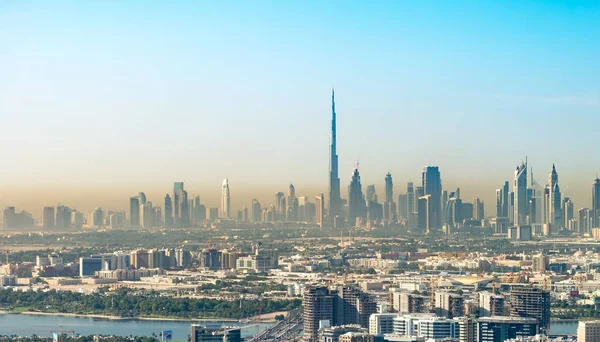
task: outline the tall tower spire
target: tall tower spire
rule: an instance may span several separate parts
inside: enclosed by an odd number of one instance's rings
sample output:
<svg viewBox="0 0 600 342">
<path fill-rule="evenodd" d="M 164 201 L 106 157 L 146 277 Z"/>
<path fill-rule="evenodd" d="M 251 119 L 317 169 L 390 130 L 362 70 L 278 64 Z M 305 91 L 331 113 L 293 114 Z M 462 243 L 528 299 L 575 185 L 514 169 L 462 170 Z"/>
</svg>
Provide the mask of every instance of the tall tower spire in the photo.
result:
<svg viewBox="0 0 600 342">
<path fill-rule="evenodd" d="M 330 149 L 329 174 L 329 221 L 333 224 L 336 216 L 340 215 L 340 205 L 341 201 L 340 194 L 340 182 L 338 172 L 338 159 L 336 141 L 336 122 L 335 99 L 335 93 L 332 87 L 332 113 L 331 126 Z"/>
</svg>

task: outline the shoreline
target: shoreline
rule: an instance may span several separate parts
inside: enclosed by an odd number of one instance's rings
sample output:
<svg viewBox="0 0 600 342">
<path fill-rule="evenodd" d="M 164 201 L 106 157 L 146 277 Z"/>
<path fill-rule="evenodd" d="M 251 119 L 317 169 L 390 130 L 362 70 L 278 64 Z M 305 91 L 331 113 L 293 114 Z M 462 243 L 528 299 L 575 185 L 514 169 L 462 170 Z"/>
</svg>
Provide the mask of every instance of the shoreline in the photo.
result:
<svg viewBox="0 0 600 342">
<path fill-rule="evenodd" d="M 239 323 L 243 323 L 236 319 L 226 318 L 185 318 L 163 317 L 125 317 L 94 314 L 85 314 L 63 313 L 57 313 L 34 311 L 15 312 L 5 311 L 1 313 L 12 314 L 34 315 L 45 316 L 59 316 L 70 317 L 93 318 L 116 321 L 136 320 L 145 321 L 170 321 L 203 322 L 216 322 Z M 266 320 L 262 322 L 269 323 Z"/>
</svg>

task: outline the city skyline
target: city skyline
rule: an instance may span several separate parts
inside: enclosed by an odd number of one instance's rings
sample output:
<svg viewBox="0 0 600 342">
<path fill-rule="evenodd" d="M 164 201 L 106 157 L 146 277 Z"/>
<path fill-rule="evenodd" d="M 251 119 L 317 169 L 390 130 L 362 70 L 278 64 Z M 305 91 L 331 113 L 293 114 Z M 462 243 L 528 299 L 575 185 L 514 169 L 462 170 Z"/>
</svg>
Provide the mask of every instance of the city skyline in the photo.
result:
<svg viewBox="0 0 600 342">
<path fill-rule="evenodd" d="M 64 203 L 91 211 L 94 207 L 127 208 L 127 198 L 143 190 L 152 198 L 162 197 L 173 180 L 184 180 L 192 193 L 219 208 L 217 187 L 225 176 L 232 180 L 232 209 L 250 205 L 252 198 L 268 203 L 273 194 L 293 182 L 300 193 L 311 197 L 322 192 L 329 202 L 324 165 L 329 156 L 329 98 L 322 95 L 333 85 L 338 93 L 337 109 L 343 119 L 337 122 L 340 187 L 345 189 L 355 163 L 360 158 L 362 183 L 384 188 L 384 174 L 393 174 L 396 194 L 403 192 L 405 182 L 420 179 L 419 171 L 425 165 L 439 165 L 446 189 L 462 188 L 463 198 L 480 198 L 490 204 L 499 183 L 512 179 L 510 166 L 527 156 L 535 172 L 545 174 L 554 162 L 561 170 L 561 192 L 572 199 L 577 207 L 590 207 L 589 184 L 600 167 L 600 161 L 595 157 L 594 125 L 579 124 L 576 129 L 563 129 L 573 123 L 591 122 L 600 107 L 599 69 L 593 58 L 598 52 L 595 3 L 565 4 L 489 4 L 415 6 L 407 10 L 404 4 L 394 4 L 381 11 L 380 3 L 368 8 L 355 4 L 345 4 L 342 17 L 336 4 L 280 4 L 259 9 L 242 3 L 236 12 L 227 4 L 174 4 L 166 10 L 161 4 L 145 5 L 145 13 L 137 13 L 133 4 L 56 4 L 4 2 L 0 10 L 6 53 L 0 55 L 0 70 L 7 80 L 0 85 L 0 113 L 5 119 L 0 127 L 0 142 L 3 146 L 3 176 L 0 180 L 0 206 L 13 205 L 37 212 L 44 205 Z M 309 25 L 291 13 L 320 13 Z M 559 134 L 561 143 L 548 148 L 547 133 Z M 97 13 L 111 15 L 110 26 Z M 131 28 L 131 19 L 146 31 Z M 465 25 L 451 25 L 451 16 Z M 256 21 L 262 14 L 271 24 Z M 369 53 L 356 47 L 367 45 Z M 439 45 L 438 35 L 447 38 Z M 287 18 L 285 25 L 276 18 Z"/>
<path fill-rule="evenodd" d="M 205 341 L 224 342 L 388 342 L 411 341 L 494 342 L 600 342 L 600 163 L 596 140 L 600 107 L 600 1 L 362 1 L 268 0 L 238 1 L 86 1 L 0 0 L 0 245 L 0 303 L 5 324 L 0 324 L 0 340 L 52 342 L 114 341 L 119 342 Z"/>
</svg>

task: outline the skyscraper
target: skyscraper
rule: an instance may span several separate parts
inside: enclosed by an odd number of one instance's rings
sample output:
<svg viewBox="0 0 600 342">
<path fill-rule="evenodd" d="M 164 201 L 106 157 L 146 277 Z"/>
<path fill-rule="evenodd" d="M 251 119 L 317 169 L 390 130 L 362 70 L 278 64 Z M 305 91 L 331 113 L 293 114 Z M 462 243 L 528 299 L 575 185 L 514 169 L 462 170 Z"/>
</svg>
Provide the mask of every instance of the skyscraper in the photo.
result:
<svg viewBox="0 0 600 342">
<path fill-rule="evenodd" d="M 229 186 L 228 179 L 224 179 L 222 185 L 221 206 L 221 217 L 225 218 L 229 218 L 231 217 L 230 196 L 230 191 Z"/>
<path fill-rule="evenodd" d="M 432 229 L 432 216 L 433 218 L 431 195 L 426 195 L 418 198 L 418 225 L 419 233 L 430 233 Z"/>
<path fill-rule="evenodd" d="M 95 208 L 93 212 L 91 214 L 91 219 L 89 223 L 91 223 L 91 226 L 98 227 L 98 228 L 103 226 L 104 224 L 104 213 L 102 209 L 100 208 Z"/>
<path fill-rule="evenodd" d="M 190 227 L 190 202 L 188 199 L 188 195 L 187 191 L 182 189 L 180 193 L 179 194 L 179 205 L 180 211 L 179 226 L 182 227 L 186 227 L 184 228 Z"/>
<path fill-rule="evenodd" d="M 338 157 L 336 149 L 336 119 L 335 102 L 334 91 L 332 88 L 332 111 L 331 132 L 330 151 L 329 174 L 329 216 L 331 224 L 333 224 L 335 217 L 341 214 L 340 180 L 338 173 Z"/>
<path fill-rule="evenodd" d="M 62 205 L 58 205 L 56 208 L 56 214 L 55 227 L 58 229 L 66 229 L 71 228 L 71 214 L 73 210 L 66 206 Z"/>
<path fill-rule="evenodd" d="M 285 196 L 283 192 L 277 192 L 275 196 L 275 207 L 276 205 L 275 216 L 274 221 L 285 221 L 285 217 L 286 205 Z"/>
<path fill-rule="evenodd" d="M 173 209 L 174 225 L 177 226 L 181 226 L 180 204 L 181 204 L 180 194 L 184 189 L 184 183 L 182 182 L 174 182 L 173 193 L 173 199 L 172 197 L 173 205 Z"/>
<path fill-rule="evenodd" d="M 408 215 L 415 212 L 415 204 L 416 204 L 414 187 L 413 182 L 408 182 L 407 185 L 407 209 Z"/>
<path fill-rule="evenodd" d="M 546 185 L 543 190 L 542 201 L 543 201 L 542 206 L 542 224 L 546 224 L 550 222 L 550 208 L 549 210 L 550 204 L 550 186 Z"/>
<path fill-rule="evenodd" d="M 356 218 L 364 218 L 366 211 L 365 199 L 362 192 L 362 188 L 360 179 L 360 175 L 357 166 L 353 171 L 350 183 L 348 189 L 348 224 L 353 227 L 356 223 Z"/>
<path fill-rule="evenodd" d="M 316 212 L 315 217 L 315 221 L 317 225 L 317 226 L 322 227 L 324 226 L 324 194 L 321 193 L 321 194 L 315 197 Z"/>
<path fill-rule="evenodd" d="M 129 214 L 130 221 L 130 225 L 133 227 L 139 227 L 140 223 L 140 203 L 139 198 L 140 197 L 136 196 L 130 198 L 130 216 Z"/>
<path fill-rule="evenodd" d="M 138 199 L 139 197 L 140 204 L 145 204 L 147 203 L 147 199 L 145 193 L 143 192 L 139 192 L 138 195 Z"/>
<path fill-rule="evenodd" d="M 476 220 L 483 220 L 484 218 L 484 202 L 479 198 L 475 198 L 473 201 L 473 219 Z"/>
<path fill-rule="evenodd" d="M 600 227 L 600 180 L 597 176 L 594 180 L 592 190 L 592 208 L 591 206 L 592 222 L 593 228 Z"/>
<path fill-rule="evenodd" d="M 506 181 L 502 188 L 498 189 L 496 193 L 496 217 L 500 217 L 509 218 L 509 195 L 510 197 L 509 188 L 509 183 L 510 182 Z"/>
<path fill-rule="evenodd" d="M 168 227 L 172 227 L 174 222 L 173 221 L 173 205 L 171 197 L 169 194 L 166 194 L 164 201 L 165 215 L 165 226 Z"/>
<path fill-rule="evenodd" d="M 383 212 L 384 220 L 392 220 L 395 210 L 394 211 L 393 194 L 393 184 L 392 175 L 388 172 L 385 177 L 385 197 L 384 208 Z"/>
<path fill-rule="evenodd" d="M 515 288 L 510 291 L 510 301 L 511 305 L 510 312 L 510 316 L 527 317 L 534 318 L 538 320 L 541 329 L 545 330 L 548 328 L 550 321 L 550 294 L 549 292 L 539 288 L 534 288 L 525 287 L 521 288 Z"/>
<path fill-rule="evenodd" d="M 528 212 L 527 207 L 527 161 L 519 166 L 515 169 L 514 186 L 514 224 L 518 226 L 527 224 L 527 216 Z"/>
<path fill-rule="evenodd" d="M 582 208 L 578 210 L 577 228 L 577 232 L 580 234 L 585 234 L 590 232 L 592 227 L 589 226 L 592 225 L 593 219 L 592 215 L 592 210 L 587 208 Z"/>
<path fill-rule="evenodd" d="M 42 225 L 44 229 L 53 229 L 55 226 L 55 208 L 51 206 L 47 206 L 43 208 L 42 219 Z"/>
<path fill-rule="evenodd" d="M 549 223 L 551 224 L 551 228 L 552 232 L 557 233 L 560 228 L 562 224 L 561 203 L 561 194 L 560 189 L 558 183 L 558 175 L 555 168 L 555 165 L 553 164 L 551 173 L 549 176 L 549 184 L 550 188 L 549 199 Z"/>
<path fill-rule="evenodd" d="M 430 216 L 430 231 L 435 231 L 441 228 L 442 207 L 441 203 L 442 189 L 441 178 L 438 166 L 426 166 L 422 173 L 422 182 L 423 190 L 425 195 L 431 195 L 430 200 L 431 201 L 430 206 L 431 211 Z"/>
<path fill-rule="evenodd" d="M 378 200 L 376 193 L 376 189 L 374 184 L 370 184 L 372 185 L 368 185 L 366 191 L 366 200 L 369 201 L 373 202 L 377 202 Z"/>
<path fill-rule="evenodd" d="M 262 209 L 260 203 L 257 199 L 253 199 L 252 201 L 251 208 L 251 216 L 252 222 L 261 222 L 262 218 Z"/>
<path fill-rule="evenodd" d="M 405 219 L 408 219 L 408 196 L 405 192 L 404 194 L 400 194 L 398 197 L 398 216 Z"/>
<path fill-rule="evenodd" d="M 569 228 L 569 223 L 573 218 L 574 220 L 574 205 L 573 201 L 569 198 L 565 197 L 563 201 L 562 209 L 563 223 L 563 227 L 567 228 L 568 226 Z"/>
<path fill-rule="evenodd" d="M 288 190 L 288 197 L 287 202 L 286 217 L 287 221 L 296 221 L 298 218 L 298 200 L 295 194 L 295 188 L 292 183 L 291 185 L 290 183 Z"/>
<path fill-rule="evenodd" d="M 336 313 L 336 305 L 338 294 L 336 290 L 330 291 L 326 286 L 313 287 L 315 286 L 307 286 L 303 293 L 303 310 L 304 332 L 303 339 L 307 342 L 317 342 L 318 340 L 319 323 L 322 321 L 327 320 L 333 325 L 337 323 L 335 319 Z"/>
<path fill-rule="evenodd" d="M 151 203 L 140 203 L 140 226 L 145 229 L 151 229 L 154 225 L 154 214 L 153 209 Z"/>
</svg>

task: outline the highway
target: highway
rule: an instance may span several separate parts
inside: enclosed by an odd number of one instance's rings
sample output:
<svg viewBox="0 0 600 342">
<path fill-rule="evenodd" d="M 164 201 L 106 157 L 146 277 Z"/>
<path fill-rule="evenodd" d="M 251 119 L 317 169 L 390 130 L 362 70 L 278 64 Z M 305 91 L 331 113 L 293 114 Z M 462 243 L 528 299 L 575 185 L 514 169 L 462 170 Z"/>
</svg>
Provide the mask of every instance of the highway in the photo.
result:
<svg viewBox="0 0 600 342">
<path fill-rule="evenodd" d="M 249 342 L 268 341 L 278 342 L 295 340 L 303 329 L 302 311 L 299 309 L 295 309 L 290 312 L 285 319 L 279 322 L 275 325 L 261 332 L 256 336 L 248 340 Z"/>
</svg>

